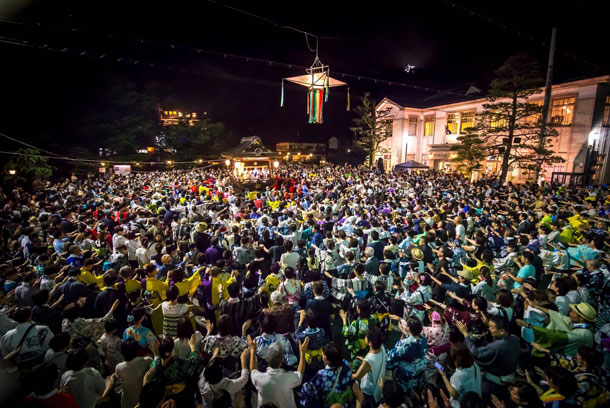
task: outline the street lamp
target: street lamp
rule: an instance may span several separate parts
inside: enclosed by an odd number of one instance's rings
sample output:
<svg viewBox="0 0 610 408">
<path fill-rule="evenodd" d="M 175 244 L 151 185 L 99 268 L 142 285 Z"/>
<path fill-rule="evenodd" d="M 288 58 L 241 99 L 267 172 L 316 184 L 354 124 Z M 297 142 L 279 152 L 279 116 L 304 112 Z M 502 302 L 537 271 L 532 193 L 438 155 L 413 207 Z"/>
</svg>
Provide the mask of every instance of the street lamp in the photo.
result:
<svg viewBox="0 0 610 408">
<path fill-rule="evenodd" d="M 351 149 L 347 149 L 347 153 L 351 153 Z"/>
<path fill-rule="evenodd" d="M 273 164 L 274 168 L 278 168 L 280 163 L 279 164 L 279 160 L 278 162 L 277 160 L 273 162 Z"/>
<path fill-rule="evenodd" d="M 16 170 L 12 169 L 9 169 L 8 171 L 9 175 L 13 176 L 14 175 L 16 174 Z"/>
</svg>

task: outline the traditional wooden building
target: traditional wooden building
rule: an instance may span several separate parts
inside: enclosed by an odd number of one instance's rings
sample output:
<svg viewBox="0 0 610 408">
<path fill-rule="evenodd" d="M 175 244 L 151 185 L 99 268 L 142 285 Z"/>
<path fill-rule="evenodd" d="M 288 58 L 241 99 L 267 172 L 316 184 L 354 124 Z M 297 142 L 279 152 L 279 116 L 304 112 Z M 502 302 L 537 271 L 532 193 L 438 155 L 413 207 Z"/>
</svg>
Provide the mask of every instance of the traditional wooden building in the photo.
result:
<svg viewBox="0 0 610 408">
<path fill-rule="evenodd" d="M 239 145 L 232 149 L 222 154 L 222 156 L 225 160 L 225 165 L 234 169 L 234 176 L 243 178 L 245 173 L 258 170 L 259 171 L 268 170 L 279 166 L 279 153 L 272 150 L 263 145 L 260 137 L 256 136 L 242 138 Z"/>
</svg>

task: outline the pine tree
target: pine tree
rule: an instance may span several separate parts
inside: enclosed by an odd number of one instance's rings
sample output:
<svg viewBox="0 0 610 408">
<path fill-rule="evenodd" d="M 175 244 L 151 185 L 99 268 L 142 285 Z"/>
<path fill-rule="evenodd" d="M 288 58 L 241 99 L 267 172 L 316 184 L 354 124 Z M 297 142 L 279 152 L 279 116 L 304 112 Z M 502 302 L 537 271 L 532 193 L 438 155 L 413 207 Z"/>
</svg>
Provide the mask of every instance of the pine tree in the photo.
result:
<svg viewBox="0 0 610 408">
<path fill-rule="evenodd" d="M 553 140 L 558 134 L 556 130 L 550 127 L 542 127 L 541 115 L 542 111 L 542 105 L 528 102 L 529 97 L 540 92 L 539 85 L 543 82 L 536 62 L 526 55 L 521 54 L 510 58 L 495 72 L 496 77 L 491 84 L 491 88 L 487 97 L 488 103 L 483 105 L 484 111 L 480 116 L 481 130 L 480 136 L 485 140 L 487 154 L 492 156 L 501 157 L 501 181 L 506 180 L 509 168 L 514 165 L 524 169 L 534 169 L 547 163 L 554 163 L 564 161 L 561 157 L 553 155 L 552 146 Z M 540 144 L 540 137 L 544 137 L 544 143 Z"/>
<path fill-rule="evenodd" d="M 375 163 L 374 158 L 380 147 L 381 143 L 388 139 L 392 134 L 392 120 L 387 118 L 391 112 L 391 108 L 387 108 L 382 110 L 377 110 L 375 101 L 369 99 L 370 94 L 366 92 L 364 96 L 361 100 L 361 105 L 357 106 L 353 111 L 359 116 L 352 121 L 358 126 L 350 128 L 356 135 L 355 144 L 367 154 L 367 163 L 372 167 Z"/>
<path fill-rule="evenodd" d="M 458 164 L 457 168 L 467 176 L 471 175 L 473 170 L 480 166 L 480 162 L 484 161 L 489 151 L 481 134 L 480 126 L 478 127 L 464 128 L 464 133 L 457 137 L 458 143 L 453 146 L 451 150 L 454 152 L 455 156 L 450 160 Z"/>
</svg>

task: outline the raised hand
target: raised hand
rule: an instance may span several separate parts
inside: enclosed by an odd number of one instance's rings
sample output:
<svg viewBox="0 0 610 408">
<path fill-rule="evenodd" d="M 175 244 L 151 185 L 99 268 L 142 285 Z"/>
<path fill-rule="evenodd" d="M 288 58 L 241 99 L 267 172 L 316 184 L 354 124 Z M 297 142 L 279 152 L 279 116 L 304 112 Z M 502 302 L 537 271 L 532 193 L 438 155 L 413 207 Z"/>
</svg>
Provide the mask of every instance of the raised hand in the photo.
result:
<svg viewBox="0 0 610 408">
<path fill-rule="evenodd" d="M 495 408 L 505 408 L 505 406 L 504 402 L 500 401 L 495 395 L 491 395 L 491 400 Z"/>
<path fill-rule="evenodd" d="M 305 342 L 299 342 L 299 349 L 301 356 L 303 356 L 307 353 L 309 344 L 310 342 L 310 338 L 308 337 L 303 341 Z"/>
<path fill-rule="evenodd" d="M 253 351 L 255 352 L 256 348 L 256 344 L 255 343 L 250 335 L 248 335 L 247 338 L 248 347 Z"/>
<path fill-rule="evenodd" d="M 460 321 L 456 321 L 455 325 L 465 338 L 466 337 L 468 336 L 468 329 L 464 323 Z"/>
</svg>

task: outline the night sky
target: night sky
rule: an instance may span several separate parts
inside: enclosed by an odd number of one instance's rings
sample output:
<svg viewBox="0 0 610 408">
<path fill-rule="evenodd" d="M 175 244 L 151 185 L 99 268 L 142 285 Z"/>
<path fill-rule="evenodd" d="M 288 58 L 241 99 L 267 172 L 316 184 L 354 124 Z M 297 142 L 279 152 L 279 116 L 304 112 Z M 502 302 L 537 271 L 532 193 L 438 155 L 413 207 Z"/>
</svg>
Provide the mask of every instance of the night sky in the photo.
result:
<svg viewBox="0 0 610 408">
<path fill-rule="evenodd" d="M 291 26 L 326 38 L 319 39 L 319 57 L 334 73 L 346 73 L 453 92 L 437 93 L 362 79 L 335 77 L 349 83 L 353 107 L 358 97 L 368 91 L 378 100 L 385 96 L 415 106 L 429 106 L 461 99 L 471 85 L 486 89 L 495 71 L 508 56 L 527 51 L 539 59 L 544 72 L 548 51 L 547 44 L 553 24 L 559 28 L 555 80 L 560 81 L 610 73 L 610 55 L 607 51 L 608 32 L 607 28 L 608 2 L 542 1 L 481 2 L 456 0 L 457 6 L 442 0 L 383 2 L 315 2 L 227 1 L 221 4 L 214 1 L 34 1 L 0 0 L 0 18 L 0 42 L 2 81 L 0 104 L 0 131 L 49 149 L 78 143 L 80 118 L 86 117 L 94 107 L 92 100 L 103 91 L 110 78 L 124 77 L 142 87 L 156 82 L 161 106 L 203 112 L 239 136 L 260 135 L 269 146 L 282 141 L 325 141 L 332 135 L 348 140 L 354 114 L 346 111 L 346 88 L 333 88 L 324 111 L 324 125 L 307 124 L 305 87 L 286 87 L 285 108 L 279 108 L 281 78 L 303 74 L 302 70 L 224 57 L 227 53 L 309 67 L 315 55 L 308 50 L 304 35 L 222 6 L 228 4 L 282 25 Z M 220 53 L 198 53 L 170 45 L 191 47 Z M 407 63 L 416 66 L 414 75 L 403 71 Z M 172 65 L 172 69 L 159 69 L 163 64 Z M 199 75 L 179 69 L 202 71 Z M 12 44 L 25 42 L 32 47 Z M 315 46 L 315 39 L 310 38 L 310 46 Z"/>
</svg>

